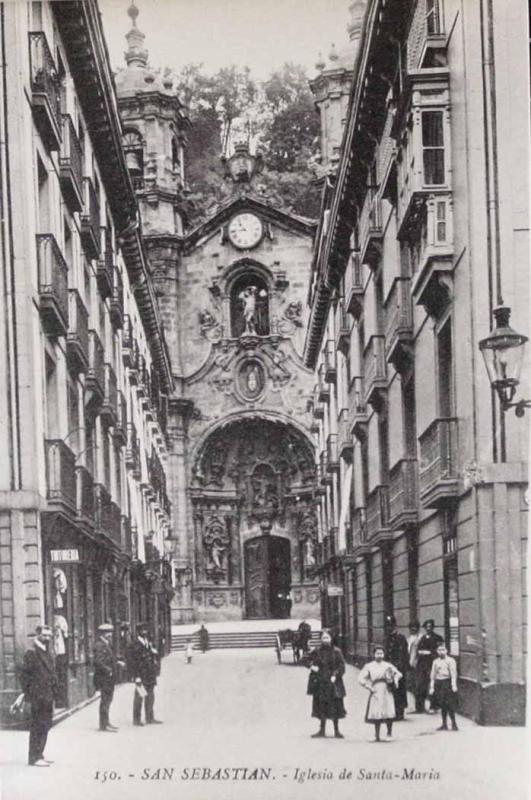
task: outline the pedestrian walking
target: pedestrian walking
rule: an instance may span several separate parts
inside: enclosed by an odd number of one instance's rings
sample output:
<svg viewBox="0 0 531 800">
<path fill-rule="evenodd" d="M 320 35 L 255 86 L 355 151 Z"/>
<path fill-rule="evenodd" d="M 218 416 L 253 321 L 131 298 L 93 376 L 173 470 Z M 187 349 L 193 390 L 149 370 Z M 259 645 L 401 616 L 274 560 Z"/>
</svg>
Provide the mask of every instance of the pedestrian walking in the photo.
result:
<svg viewBox="0 0 531 800">
<path fill-rule="evenodd" d="M 54 703 L 57 698 L 58 684 L 52 655 L 50 651 L 53 634 L 52 628 L 44 624 L 36 627 L 36 635 L 33 641 L 33 647 L 25 653 L 20 675 L 20 679 L 25 699 L 31 705 L 31 718 L 29 738 L 28 764 L 37 767 L 48 767 L 54 762 L 44 757 L 48 734 L 52 724 Z"/>
<path fill-rule="evenodd" d="M 434 631 L 435 624 L 433 619 L 428 619 L 423 624 L 424 632 L 420 638 L 417 647 L 416 680 L 416 713 L 422 713 L 426 710 L 425 706 L 425 702 L 428 696 L 431 670 L 432 665 L 437 653 L 437 647 L 443 640 L 441 636 Z M 428 713 L 434 713 L 434 703 L 431 701 Z"/>
<path fill-rule="evenodd" d="M 405 636 L 397 631 L 396 619 L 392 614 L 385 617 L 384 625 L 385 635 L 385 658 L 389 662 L 400 672 L 402 677 L 398 681 L 397 685 L 393 687 L 396 714 L 395 721 L 403 721 L 407 702 L 406 675 L 409 664 L 408 644 Z"/>
<path fill-rule="evenodd" d="M 449 715 L 453 732 L 458 730 L 455 718 L 458 697 L 457 678 L 457 668 L 455 659 L 448 655 L 445 643 L 440 643 L 437 648 L 437 656 L 434 660 L 431 668 L 429 693 L 435 700 L 441 711 L 442 723 L 438 730 L 448 730 L 447 719 Z"/>
<path fill-rule="evenodd" d="M 200 647 L 203 654 L 208 650 L 209 646 L 209 635 L 208 631 L 202 623 L 199 631 L 199 635 Z"/>
<path fill-rule="evenodd" d="M 380 742 L 380 734 L 381 724 L 385 723 L 387 732 L 386 741 L 393 741 L 392 728 L 396 713 L 393 690 L 397 685 L 402 676 L 399 670 L 392 664 L 384 659 L 385 651 L 383 646 L 375 646 L 373 650 L 373 660 L 363 667 L 358 678 L 360 684 L 370 692 L 366 710 L 365 721 L 374 725 L 375 736 L 371 741 Z"/>
<path fill-rule="evenodd" d="M 104 732 L 115 732 L 119 729 L 110 723 L 109 714 L 114 692 L 119 662 L 115 658 L 112 646 L 113 625 L 105 623 L 98 627 L 98 638 L 95 644 L 93 657 L 94 673 L 94 683 L 95 689 L 100 691 L 99 720 L 99 731 Z"/>
<path fill-rule="evenodd" d="M 193 651 L 194 649 L 193 643 L 191 638 L 187 638 L 185 648 L 184 654 L 185 652 L 185 660 L 187 664 L 191 664 L 192 662 Z"/>
<path fill-rule="evenodd" d="M 340 739 L 344 738 L 339 729 L 339 720 L 346 716 L 344 704 L 344 699 L 346 692 L 343 680 L 345 669 L 345 662 L 340 649 L 332 645 L 332 637 L 329 631 L 323 630 L 319 647 L 310 653 L 310 672 L 307 693 L 312 695 L 312 716 L 320 720 L 320 728 L 311 738 L 325 737 L 326 733 L 326 720 L 332 719 L 334 727 L 334 737 Z"/>
<path fill-rule="evenodd" d="M 133 702 L 133 725 L 142 727 L 142 706 L 145 706 L 145 724 L 163 724 L 154 715 L 155 689 L 157 678 L 160 673 L 160 662 L 158 650 L 149 638 L 147 624 L 142 623 L 137 626 L 137 638 L 132 642 L 130 651 L 131 667 L 134 676 L 135 688 Z"/>
</svg>

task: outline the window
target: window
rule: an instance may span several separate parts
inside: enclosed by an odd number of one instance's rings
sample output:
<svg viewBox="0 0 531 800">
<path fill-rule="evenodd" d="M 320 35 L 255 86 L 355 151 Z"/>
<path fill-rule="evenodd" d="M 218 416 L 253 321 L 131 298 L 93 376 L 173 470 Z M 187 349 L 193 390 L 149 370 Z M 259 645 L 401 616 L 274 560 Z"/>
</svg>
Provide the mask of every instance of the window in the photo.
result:
<svg viewBox="0 0 531 800">
<path fill-rule="evenodd" d="M 441 31 L 441 24 L 439 6 L 439 0 L 426 0 L 426 30 L 429 35 L 438 35 Z"/>
<path fill-rule="evenodd" d="M 367 638 L 368 652 L 370 653 L 372 649 L 373 635 L 373 610 L 372 587 L 372 565 L 370 558 L 366 558 L 365 563 L 366 592 L 367 612 Z"/>
<path fill-rule="evenodd" d="M 79 429 L 80 425 L 79 408 L 79 399 L 78 388 L 75 380 L 72 375 L 67 374 L 67 399 L 68 421 L 68 444 L 75 453 L 79 453 Z"/>
<path fill-rule="evenodd" d="M 382 547 L 381 553 L 382 563 L 382 581 L 383 607 L 384 615 L 389 616 L 393 615 L 394 606 L 393 591 L 394 584 L 393 567 L 392 546 Z"/>
<path fill-rule="evenodd" d="M 86 416 L 85 421 L 85 462 L 87 470 L 94 476 L 95 462 L 95 446 L 94 423 L 94 418 Z"/>
<path fill-rule="evenodd" d="M 380 485 L 387 485 L 389 481 L 389 442 L 388 419 L 387 415 L 384 411 L 378 414 L 378 438 L 379 452 L 380 474 Z"/>
<path fill-rule="evenodd" d="M 441 328 L 437 337 L 438 385 L 439 415 L 443 418 L 453 417 L 454 408 L 453 373 L 453 355 L 451 325 L 451 319 L 448 319 Z"/>
<path fill-rule="evenodd" d="M 269 295 L 266 281 L 256 273 L 251 272 L 243 275 L 235 281 L 231 291 L 231 326 L 232 336 L 236 338 L 246 334 L 263 336 L 269 334 Z"/>
<path fill-rule="evenodd" d="M 38 154 L 37 157 L 38 198 L 39 232 L 44 233 L 49 233 L 51 222 L 48 173 L 44 164 Z"/>
<path fill-rule="evenodd" d="M 52 439 L 59 438 L 59 429 L 58 410 L 59 406 L 58 399 L 58 386 L 56 364 L 50 356 L 46 353 L 45 358 L 46 398 L 46 411 L 47 433 L 47 438 Z"/>
<path fill-rule="evenodd" d="M 443 123 L 443 111 L 424 111 L 422 114 L 422 138 L 424 183 L 430 185 L 441 185 L 445 183 L 445 161 L 444 146 Z"/>
<path fill-rule="evenodd" d="M 402 381 L 402 408 L 403 430 L 403 451 L 406 457 L 412 458 L 416 458 L 417 450 L 416 411 L 415 385 L 414 376 L 412 375 Z"/>
<path fill-rule="evenodd" d="M 418 560 L 418 555 L 417 532 L 413 530 L 408 534 L 407 545 L 408 575 L 408 596 L 409 614 L 410 622 L 415 622 L 418 618 Z"/>
</svg>

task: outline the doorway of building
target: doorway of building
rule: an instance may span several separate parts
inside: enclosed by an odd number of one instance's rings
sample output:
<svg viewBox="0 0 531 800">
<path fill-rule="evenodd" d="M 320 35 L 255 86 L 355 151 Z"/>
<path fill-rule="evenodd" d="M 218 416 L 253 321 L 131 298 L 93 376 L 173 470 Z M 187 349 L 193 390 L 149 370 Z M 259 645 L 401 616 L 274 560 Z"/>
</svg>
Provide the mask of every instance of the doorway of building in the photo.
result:
<svg viewBox="0 0 531 800">
<path fill-rule="evenodd" d="M 291 566 L 290 543 L 288 539 L 277 536 L 265 535 L 246 541 L 244 548 L 245 585 L 246 618 L 250 619 L 279 618 L 289 618 L 291 610 Z"/>
</svg>

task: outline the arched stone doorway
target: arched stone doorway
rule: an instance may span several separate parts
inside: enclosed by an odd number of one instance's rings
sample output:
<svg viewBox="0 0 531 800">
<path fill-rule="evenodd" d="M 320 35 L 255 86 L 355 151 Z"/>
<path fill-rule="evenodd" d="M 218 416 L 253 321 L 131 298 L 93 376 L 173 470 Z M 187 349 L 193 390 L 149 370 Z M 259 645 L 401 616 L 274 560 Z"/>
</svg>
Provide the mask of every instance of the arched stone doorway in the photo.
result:
<svg viewBox="0 0 531 800">
<path fill-rule="evenodd" d="M 315 496 L 315 469 L 312 447 L 308 439 L 292 425 L 267 419 L 247 418 L 234 420 L 210 434 L 202 446 L 193 466 L 191 492 L 194 514 L 194 602 L 197 616 L 203 619 L 282 618 L 317 616 L 319 596 L 313 571 L 317 534 L 317 508 Z"/>
</svg>

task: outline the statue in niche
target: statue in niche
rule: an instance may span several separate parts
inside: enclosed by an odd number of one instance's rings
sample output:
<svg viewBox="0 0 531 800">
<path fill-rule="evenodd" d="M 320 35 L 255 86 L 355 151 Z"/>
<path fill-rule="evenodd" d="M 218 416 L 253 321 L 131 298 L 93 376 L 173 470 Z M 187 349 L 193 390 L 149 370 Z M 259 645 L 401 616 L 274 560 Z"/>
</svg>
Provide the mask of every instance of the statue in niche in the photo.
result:
<svg viewBox="0 0 531 800">
<path fill-rule="evenodd" d="M 242 290 L 238 296 L 243 307 L 244 330 L 243 334 L 253 335 L 257 335 L 257 319 L 256 315 L 257 297 L 266 297 L 267 293 L 264 289 L 258 290 L 257 286 L 251 285 Z"/>
<path fill-rule="evenodd" d="M 307 567 L 311 567 L 315 566 L 316 561 L 315 556 L 315 544 L 313 539 L 310 535 L 305 539 L 303 547 L 304 565 Z"/>
<path fill-rule="evenodd" d="M 227 570 L 227 559 L 229 544 L 229 535 L 223 522 L 219 518 L 214 518 L 208 525 L 203 537 L 203 542 L 206 559 L 206 573 L 209 579 L 216 583 L 226 578 Z"/>
<path fill-rule="evenodd" d="M 226 548 L 222 543 L 220 539 L 217 538 L 212 541 L 209 554 L 210 560 L 210 565 L 214 567 L 219 570 L 224 570 L 224 565 L 223 561 Z"/>
</svg>

